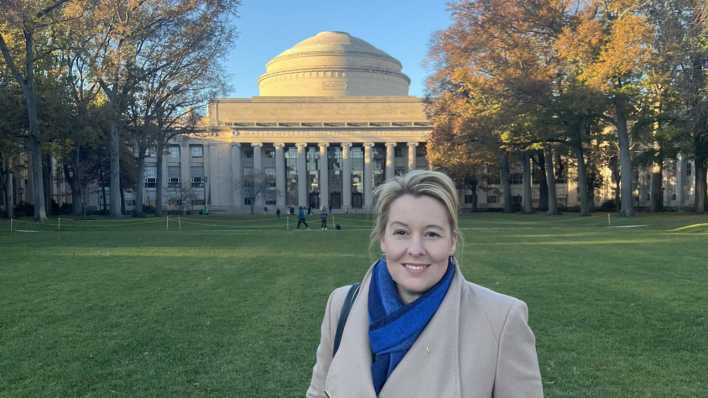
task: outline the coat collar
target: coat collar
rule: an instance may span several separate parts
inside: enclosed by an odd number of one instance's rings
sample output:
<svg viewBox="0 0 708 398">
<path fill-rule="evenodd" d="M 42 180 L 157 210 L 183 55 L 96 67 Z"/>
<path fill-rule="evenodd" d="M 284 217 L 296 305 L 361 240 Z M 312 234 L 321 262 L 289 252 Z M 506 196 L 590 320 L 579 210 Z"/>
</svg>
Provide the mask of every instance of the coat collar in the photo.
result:
<svg viewBox="0 0 708 398">
<path fill-rule="evenodd" d="M 437 397 L 454 396 L 461 396 L 461 384 L 459 363 L 460 303 L 464 277 L 456 265 L 455 276 L 449 289 L 437 312 L 383 386 L 378 398 L 409 396 L 433 396 Z M 358 297 L 353 306 L 343 333 L 339 350 L 331 364 L 325 384 L 325 388 L 332 398 L 347 397 L 376 398 L 371 375 L 371 354 L 368 333 L 369 324 L 368 315 L 368 295 L 373 265 L 364 276 Z"/>
</svg>

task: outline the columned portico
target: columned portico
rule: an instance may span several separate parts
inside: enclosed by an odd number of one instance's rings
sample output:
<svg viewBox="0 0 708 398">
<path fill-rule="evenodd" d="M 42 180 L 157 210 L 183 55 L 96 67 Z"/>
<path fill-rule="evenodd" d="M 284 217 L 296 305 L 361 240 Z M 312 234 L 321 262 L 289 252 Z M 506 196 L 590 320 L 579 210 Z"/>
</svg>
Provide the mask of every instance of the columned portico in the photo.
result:
<svg viewBox="0 0 708 398">
<path fill-rule="evenodd" d="M 306 163 L 305 152 L 307 144 L 305 143 L 296 143 L 297 151 L 297 173 L 298 195 L 298 206 L 303 207 L 307 207 L 307 189 L 306 184 L 307 180 L 306 173 Z"/>
<path fill-rule="evenodd" d="M 328 185 L 329 180 L 328 169 L 328 151 L 327 151 L 329 144 L 327 143 L 319 143 L 319 167 L 320 175 L 319 188 L 320 208 L 329 209 L 329 189 Z"/>
<path fill-rule="evenodd" d="M 351 162 L 350 153 L 351 143 L 342 143 L 341 146 L 342 151 L 343 173 L 342 172 L 343 180 L 342 207 L 345 212 L 351 211 L 351 176 L 352 166 Z"/>
<path fill-rule="evenodd" d="M 372 155 L 374 143 L 368 142 L 363 144 L 364 150 L 364 208 L 367 210 L 371 209 L 373 202 L 373 191 L 374 179 L 372 167 Z"/>
<path fill-rule="evenodd" d="M 408 145 L 408 171 L 416 169 L 416 148 L 418 144 L 417 142 L 408 142 L 407 147 Z"/>
<path fill-rule="evenodd" d="M 285 143 L 274 143 L 275 151 L 275 164 L 276 186 L 276 208 L 282 210 L 286 208 L 285 201 L 285 166 L 284 151 Z"/>
<path fill-rule="evenodd" d="M 388 142 L 384 145 L 386 145 L 386 156 L 385 177 L 386 181 L 391 180 L 395 175 L 395 149 L 396 143 Z"/>
</svg>

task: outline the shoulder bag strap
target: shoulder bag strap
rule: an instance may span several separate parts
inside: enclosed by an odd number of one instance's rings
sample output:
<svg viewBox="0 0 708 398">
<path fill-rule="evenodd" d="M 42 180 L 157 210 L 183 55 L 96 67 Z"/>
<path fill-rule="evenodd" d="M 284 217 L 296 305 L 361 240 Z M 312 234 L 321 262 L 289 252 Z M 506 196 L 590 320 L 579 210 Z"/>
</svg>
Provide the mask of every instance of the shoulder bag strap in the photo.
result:
<svg viewBox="0 0 708 398">
<path fill-rule="evenodd" d="M 345 300 L 342 307 L 338 321 L 336 333 L 334 341 L 333 353 L 332 356 L 334 356 L 338 350 L 341 340 L 343 332 L 345 325 L 353 304 L 358 294 L 360 284 L 356 283 L 351 286 L 348 292 Z"/>
</svg>

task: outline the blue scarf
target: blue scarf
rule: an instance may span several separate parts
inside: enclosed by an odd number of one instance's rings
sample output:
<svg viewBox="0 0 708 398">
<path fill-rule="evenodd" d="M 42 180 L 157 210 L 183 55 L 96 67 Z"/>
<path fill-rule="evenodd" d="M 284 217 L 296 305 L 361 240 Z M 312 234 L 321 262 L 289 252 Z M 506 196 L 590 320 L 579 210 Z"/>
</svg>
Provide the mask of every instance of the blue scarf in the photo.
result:
<svg viewBox="0 0 708 398">
<path fill-rule="evenodd" d="M 403 304 L 397 290 L 396 285 L 389 273 L 384 258 L 381 258 L 374 267 L 369 292 L 368 302 L 369 320 L 369 337 L 373 358 L 371 368 L 375 391 L 378 395 L 389 376 L 400 362 L 436 312 L 445 297 L 454 276 L 454 266 L 452 262 L 448 263 L 447 271 L 441 280 L 424 294 L 409 304 Z"/>
</svg>

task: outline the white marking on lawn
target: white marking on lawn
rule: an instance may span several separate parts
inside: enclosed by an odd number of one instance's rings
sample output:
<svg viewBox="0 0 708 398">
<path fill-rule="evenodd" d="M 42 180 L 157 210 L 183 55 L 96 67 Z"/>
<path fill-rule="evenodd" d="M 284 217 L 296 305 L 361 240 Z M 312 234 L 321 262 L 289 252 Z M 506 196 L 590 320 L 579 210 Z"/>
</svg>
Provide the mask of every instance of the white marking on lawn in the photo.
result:
<svg viewBox="0 0 708 398">
<path fill-rule="evenodd" d="M 680 227 L 670 230 L 668 231 L 671 232 L 677 232 L 687 230 L 704 227 L 708 227 L 708 223 L 699 223 L 697 224 L 693 224 Z"/>
<path fill-rule="evenodd" d="M 648 227 L 648 225 L 622 225 L 618 226 L 610 226 L 607 228 L 635 228 Z"/>
</svg>

